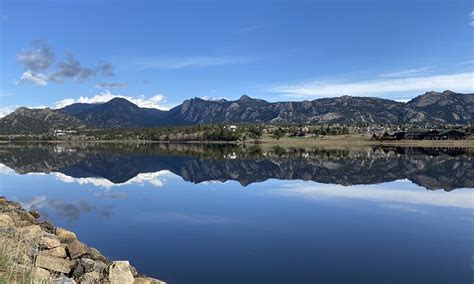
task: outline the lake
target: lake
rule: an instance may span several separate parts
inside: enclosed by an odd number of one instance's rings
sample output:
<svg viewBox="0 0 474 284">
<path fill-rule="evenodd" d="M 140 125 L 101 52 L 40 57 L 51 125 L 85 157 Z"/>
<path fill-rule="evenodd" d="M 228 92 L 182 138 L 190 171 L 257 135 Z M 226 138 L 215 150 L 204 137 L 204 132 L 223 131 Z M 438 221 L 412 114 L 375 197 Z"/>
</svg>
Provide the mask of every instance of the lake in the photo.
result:
<svg viewBox="0 0 474 284">
<path fill-rule="evenodd" d="M 39 210 L 44 218 L 56 225 L 75 232 L 80 240 L 98 249 L 113 260 L 128 260 L 141 272 L 172 283 L 472 283 L 474 262 L 474 153 L 473 149 L 451 148 L 417 148 L 377 147 L 339 148 L 172 144 L 25 144 L 0 144 L 0 194 L 20 203 L 26 208 Z"/>
</svg>

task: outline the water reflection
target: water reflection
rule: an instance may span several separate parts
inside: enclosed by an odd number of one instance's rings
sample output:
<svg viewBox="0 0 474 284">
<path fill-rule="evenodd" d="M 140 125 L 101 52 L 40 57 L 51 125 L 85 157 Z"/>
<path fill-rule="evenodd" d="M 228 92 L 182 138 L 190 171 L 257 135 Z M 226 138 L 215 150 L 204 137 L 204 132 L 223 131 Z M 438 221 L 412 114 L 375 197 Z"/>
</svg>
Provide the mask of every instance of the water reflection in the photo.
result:
<svg viewBox="0 0 474 284">
<path fill-rule="evenodd" d="M 142 144 L 138 145 L 120 144 L 18 144 L 14 145 L 3 145 L 1 149 L 0 163 L 20 174 L 37 173 L 52 173 L 60 180 L 68 183 L 89 184 L 105 188 L 130 184 L 149 184 L 161 188 L 170 173 L 181 176 L 185 181 L 196 183 L 216 181 L 224 182 L 231 180 L 236 181 L 245 186 L 270 179 L 289 180 L 310 180 L 322 183 L 343 185 L 374 184 L 397 180 L 406 179 L 427 189 L 443 189 L 448 191 L 458 188 L 474 188 L 473 152 L 469 149 L 455 148 L 422 148 L 378 147 L 330 149 L 313 147 L 295 148 L 223 145 L 173 144 Z M 9 170 L 4 167 L 0 167 L 4 172 Z"/>
<path fill-rule="evenodd" d="M 97 145 L 51 144 L 0 145 L 0 190 L 2 194 L 30 209 L 39 209 L 43 217 L 57 225 L 76 232 L 81 240 L 99 249 L 113 260 L 128 259 L 137 268 L 147 274 L 174 283 L 353 283 L 355 278 L 359 283 L 467 283 L 472 280 L 472 236 L 474 203 L 472 153 L 470 149 L 356 148 L 328 149 L 311 147 L 299 148 L 159 144 L 147 145 L 101 144 Z"/>
</svg>

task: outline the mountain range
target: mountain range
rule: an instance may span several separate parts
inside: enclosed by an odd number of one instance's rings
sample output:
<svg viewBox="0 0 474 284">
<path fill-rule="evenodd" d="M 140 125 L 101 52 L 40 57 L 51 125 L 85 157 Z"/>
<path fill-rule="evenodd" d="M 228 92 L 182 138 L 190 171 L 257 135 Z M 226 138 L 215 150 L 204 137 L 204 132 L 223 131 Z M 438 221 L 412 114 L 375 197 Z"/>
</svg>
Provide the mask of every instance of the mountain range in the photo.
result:
<svg viewBox="0 0 474 284">
<path fill-rule="evenodd" d="M 40 133 L 53 129 L 96 128 L 120 128 L 223 123 L 274 123 L 354 124 L 358 123 L 381 124 L 448 124 L 463 125 L 474 124 L 474 94 L 463 94 L 450 91 L 443 92 L 428 92 L 405 103 L 392 100 L 370 97 L 358 97 L 346 96 L 294 102 L 269 102 L 244 95 L 237 100 L 233 101 L 223 99 L 216 101 L 197 98 L 186 100 L 181 104 L 167 111 L 150 108 L 142 108 L 123 98 L 115 98 L 107 102 L 95 104 L 77 103 L 58 109 L 29 109 L 23 107 L 0 119 L 0 134 L 25 133 Z"/>
</svg>

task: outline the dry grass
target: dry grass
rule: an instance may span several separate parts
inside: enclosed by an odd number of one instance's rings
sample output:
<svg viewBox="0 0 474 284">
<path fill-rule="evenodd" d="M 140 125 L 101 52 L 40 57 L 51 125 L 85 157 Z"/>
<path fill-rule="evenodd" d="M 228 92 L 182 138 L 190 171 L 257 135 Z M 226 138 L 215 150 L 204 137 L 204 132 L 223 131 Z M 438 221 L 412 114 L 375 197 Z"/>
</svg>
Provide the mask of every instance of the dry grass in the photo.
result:
<svg viewBox="0 0 474 284">
<path fill-rule="evenodd" d="M 0 236 L 0 283 L 33 283 L 32 273 L 33 269 L 33 263 L 18 264 L 19 260 L 25 255 L 25 248 L 19 236 L 14 234 L 8 234 Z"/>
<path fill-rule="evenodd" d="M 26 246 L 20 235 L 13 233 L 4 234 L 3 232 L 0 236 L 0 283 L 25 283 L 29 284 L 38 283 L 49 283 L 48 281 L 35 278 L 33 273 L 34 269 L 33 263 L 26 258 Z"/>
</svg>

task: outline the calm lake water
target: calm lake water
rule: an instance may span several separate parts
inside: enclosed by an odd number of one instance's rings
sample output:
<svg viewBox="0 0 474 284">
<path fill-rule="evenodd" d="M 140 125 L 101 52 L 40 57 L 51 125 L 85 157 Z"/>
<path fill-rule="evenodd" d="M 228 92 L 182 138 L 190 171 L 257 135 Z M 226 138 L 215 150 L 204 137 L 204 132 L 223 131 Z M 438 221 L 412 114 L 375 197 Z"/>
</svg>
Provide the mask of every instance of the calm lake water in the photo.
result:
<svg viewBox="0 0 474 284">
<path fill-rule="evenodd" d="M 0 194 L 30 209 L 37 209 L 56 225 L 75 231 L 80 239 L 115 260 L 127 259 L 141 272 L 174 283 L 472 283 L 474 263 L 474 152 L 464 149 L 389 148 L 347 148 L 343 149 L 178 145 L 132 145 L 17 144 L 0 146 Z"/>
</svg>

